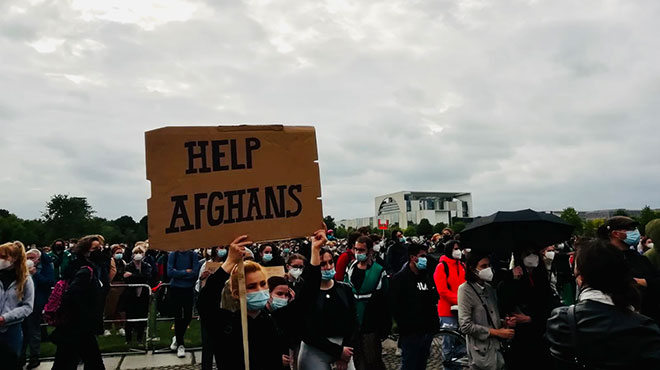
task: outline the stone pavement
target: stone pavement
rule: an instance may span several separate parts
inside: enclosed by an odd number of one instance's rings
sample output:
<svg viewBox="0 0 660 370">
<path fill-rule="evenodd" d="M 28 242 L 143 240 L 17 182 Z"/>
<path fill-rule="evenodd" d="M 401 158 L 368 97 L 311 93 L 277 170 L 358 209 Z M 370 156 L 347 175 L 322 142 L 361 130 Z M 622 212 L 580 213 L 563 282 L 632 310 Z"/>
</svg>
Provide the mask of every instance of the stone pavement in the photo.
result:
<svg viewBox="0 0 660 370">
<path fill-rule="evenodd" d="M 201 351 L 187 352 L 185 359 L 181 359 L 177 358 L 174 353 L 146 354 L 117 356 L 113 357 L 104 357 L 104 363 L 107 370 L 197 370 L 201 369 Z M 394 370 L 399 369 L 401 357 L 395 355 L 396 346 L 396 342 L 388 339 L 383 344 L 383 359 L 388 370 Z M 429 370 L 439 370 L 443 369 L 438 352 L 433 350 L 427 368 Z M 50 370 L 52 366 L 52 362 L 43 362 L 36 370 Z M 83 370 L 82 364 L 78 369 Z"/>
</svg>

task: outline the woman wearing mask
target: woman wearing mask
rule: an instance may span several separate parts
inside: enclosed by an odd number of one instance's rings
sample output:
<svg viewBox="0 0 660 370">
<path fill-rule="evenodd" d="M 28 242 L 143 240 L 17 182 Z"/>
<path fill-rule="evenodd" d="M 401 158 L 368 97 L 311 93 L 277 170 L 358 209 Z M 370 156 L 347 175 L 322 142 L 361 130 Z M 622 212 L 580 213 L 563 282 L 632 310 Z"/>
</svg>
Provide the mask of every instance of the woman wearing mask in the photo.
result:
<svg viewBox="0 0 660 370">
<path fill-rule="evenodd" d="M 512 370 L 523 369 L 528 369 L 531 363 L 538 369 L 548 369 L 551 365 L 548 342 L 545 338 L 546 322 L 552 310 L 559 305 L 559 300 L 551 287 L 546 268 L 539 253 L 536 248 L 527 248 L 516 256 L 516 261 L 522 261 L 522 267 L 518 266 L 513 269 L 513 280 L 502 282 L 498 288 L 498 294 L 503 312 L 516 318 L 516 334 L 506 355 L 507 368 Z"/>
<path fill-rule="evenodd" d="M 321 280 L 316 301 L 305 316 L 305 325 L 303 338 L 298 359 L 298 369 L 303 370 L 329 370 L 333 367 L 339 370 L 354 369 L 352 358 L 353 354 L 354 340 L 357 330 L 357 314 L 355 300 L 349 285 L 334 280 L 335 270 L 333 255 L 328 249 L 321 249 L 320 257 Z M 312 257 L 317 254 L 313 252 Z"/>
<path fill-rule="evenodd" d="M 125 298 L 126 316 L 127 320 L 126 327 L 126 343 L 131 344 L 133 331 L 135 331 L 138 344 L 143 343 L 144 333 L 146 325 L 146 321 L 138 321 L 132 322 L 129 320 L 143 319 L 147 317 L 149 305 L 149 292 L 147 287 L 128 287 L 125 292 Z M 151 273 L 151 266 L 143 261 L 145 254 L 145 250 L 140 246 L 133 248 L 132 255 L 132 261 L 127 265 L 123 274 L 126 284 L 148 284 Z"/>
<path fill-rule="evenodd" d="M 222 263 L 226 260 L 228 251 L 226 246 L 219 246 L 217 247 L 209 248 L 204 251 L 205 259 L 200 268 L 199 277 L 196 283 L 195 290 L 200 293 L 202 287 L 205 283 L 206 279 L 211 275 L 211 271 L 207 269 L 207 262 L 213 262 Z M 209 336 L 207 327 L 202 320 L 201 325 L 202 347 L 202 370 L 211 370 L 213 365 L 213 347 Z M 228 302 L 224 300 L 226 308 Z"/>
<path fill-rule="evenodd" d="M 17 361 L 21 351 L 23 342 L 23 334 L 21 323 L 32 313 L 35 293 L 33 281 L 29 276 L 24 246 L 20 241 L 0 245 L 0 354 L 4 354 L 3 359 L 3 365 L 11 364 L 11 368 L 16 368 Z"/>
<path fill-rule="evenodd" d="M 466 334 L 468 355 L 470 369 L 477 370 L 499 370 L 504 368 L 504 359 L 501 352 L 501 340 L 509 340 L 514 337 L 514 330 L 502 327 L 498 307 L 498 303 L 496 291 L 490 285 L 494 275 L 487 254 L 474 251 L 467 256 L 466 273 L 466 282 L 458 288 L 458 319 L 461 332 Z M 508 318 L 505 322 L 508 327 L 515 327 L 515 319 Z"/>
<path fill-rule="evenodd" d="M 564 370 L 585 369 L 660 369 L 660 329 L 655 321 L 636 312 L 631 308 L 639 305 L 640 299 L 639 291 L 630 277 L 630 272 L 624 261 L 624 254 L 614 246 L 602 240 L 593 240 L 579 245 L 574 272 L 580 291 L 577 305 L 555 309 L 547 323 L 547 330 L 551 354 L 556 361 L 555 368 Z"/>
<path fill-rule="evenodd" d="M 287 344 L 288 352 L 283 357 L 283 369 L 297 369 L 297 363 L 292 363 L 299 348 L 300 340 L 300 334 L 299 326 L 297 322 L 297 317 L 303 317 L 304 313 L 303 308 L 295 307 L 300 303 L 299 299 L 293 300 L 296 296 L 284 277 L 278 276 L 271 276 L 268 280 L 268 285 L 270 294 L 270 298 L 266 305 L 266 308 L 273 318 L 275 322 L 278 331 Z"/>
<path fill-rule="evenodd" d="M 465 281 L 465 267 L 461 261 L 463 254 L 458 241 L 451 240 L 444 244 L 444 253 L 440 258 L 440 262 L 437 266 L 433 275 L 434 280 L 439 296 L 437 308 L 441 328 L 454 329 L 458 329 L 458 319 L 456 311 L 452 311 L 452 306 L 457 306 L 458 289 Z M 447 337 L 443 342 L 443 353 L 446 358 L 460 358 L 465 352 L 463 348 L 455 348 L 456 344 L 451 337 Z"/>
<path fill-rule="evenodd" d="M 112 286 L 106 298 L 104 317 L 107 320 L 120 320 L 124 319 L 124 314 L 120 307 L 120 299 L 125 289 L 123 286 Z M 126 266 L 126 262 L 123 260 L 124 256 L 124 249 L 120 244 L 116 244 L 111 247 L 112 258 L 116 269 L 116 273 L 111 282 L 112 285 L 124 285 L 124 273 Z M 124 336 L 126 335 L 122 322 L 114 323 L 114 327 L 118 328 L 117 335 Z M 106 323 L 105 325 L 104 336 L 110 336 L 113 323 Z"/>
<path fill-rule="evenodd" d="M 217 329 L 208 333 L 213 347 L 213 352 L 217 363 L 228 369 L 240 369 L 244 367 L 241 335 L 242 331 L 240 316 L 240 312 L 232 312 L 221 308 L 222 302 L 222 291 L 226 281 L 230 280 L 231 291 L 234 298 L 238 298 L 239 283 L 235 268 L 245 253 L 245 247 L 253 243 L 244 235 L 237 238 L 230 244 L 227 259 L 219 270 L 210 275 L 200 293 L 198 308 L 203 323 Z M 287 356 L 289 355 L 286 343 L 277 329 L 275 321 L 266 309 L 270 296 L 265 273 L 260 265 L 246 260 L 244 267 L 247 310 L 248 314 L 250 368 L 254 370 L 259 369 L 277 369 L 289 363 Z M 314 236 L 313 242 L 317 249 L 325 242 L 325 231 L 319 229 Z M 318 259 L 310 261 L 318 265 Z"/>
<path fill-rule="evenodd" d="M 86 236 L 79 240 L 73 250 L 76 258 L 69 265 L 63 276 L 70 282 L 68 288 L 62 297 L 60 308 L 67 320 L 57 327 L 51 336 L 52 342 L 58 345 L 52 370 L 75 370 L 80 360 L 84 363 L 85 369 L 96 370 L 105 370 L 96 336 L 102 332 L 102 316 L 98 314 L 102 312 L 103 306 L 99 307 L 99 303 L 102 296 L 101 284 L 98 277 L 98 268 L 90 257 L 96 252 L 100 251 L 101 243 L 97 236 Z"/>
<path fill-rule="evenodd" d="M 280 255 L 278 248 L 272 244 L 264 244 L 259 247 L 260 264 L 265 267 L 276 266 L 284 266 L 284 261 Z"/>
<path fill-rule="evenodd" d="M 295 253 L 290 255 L 287 261 L 287 265 L 286 266 L 287 272 L 285 276 L 290 288 L 292 288 L 294 292 L 299 293 L 303 285 L 305 280 L 302 276 L 306 263 L 305 257 L 300 254 Z"/>
</svg>

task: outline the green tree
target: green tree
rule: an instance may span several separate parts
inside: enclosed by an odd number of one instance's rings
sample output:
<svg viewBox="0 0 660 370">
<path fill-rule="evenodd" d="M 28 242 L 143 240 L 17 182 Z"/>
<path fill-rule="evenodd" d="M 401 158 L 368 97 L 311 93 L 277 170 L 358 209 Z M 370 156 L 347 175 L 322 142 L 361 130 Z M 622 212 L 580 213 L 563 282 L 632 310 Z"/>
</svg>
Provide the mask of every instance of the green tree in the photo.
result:
<svg viewBox="0 0 660 370">
<path fill-rule="evenodd" d="M 582 235 L 584 231 L 584 227 L 583 222 L 578 213 L 573 207 L 567 207 L 562 211 L 561 218 L 568 223 L 575 227 L 574 234 L 578 235 Z"/>
<path fill-rule="evenodd" d="M 336 238 L 341 239 L 346 238 L 348 235 L 348 233 L 346 229 L 342 224 L 334 229 L 334 234 Z"/>
<path fill-rule="evenodd" d="M 443 222 L 439 222 L 434 225 L 433 228 L 432 232 L 435 234 L 436 233 L 440 233 L 441 235 L 443 228 L 444 230 L 447 226 L 448 225 Z"/>
<path fill-rule="evenodd" d="M 606 222 L 605 221 L 604 219 L 596 219 L 594 220 L 587 220 L 584 225 L 584 230 L 583 235 L 587 237 L 596 237 L 597 235 L 597 229 Z"/>
<path fill-rule="evenodd" d="M 454 221 L 451 227 L 452 231 L 453 229 L 454 234 L 457 234 L 461 232 L 466 226 L 466 224 L 462 221 Z"/>
<path fill-rule="evenodd" d="M 404 236 L 415 236 L 416 234 L 416 226 L 413 223 L 404 230 Z"/>
<path fill-rule="evenodd" d="M 329 230 L 330 229 L 334 230 L 338 227 L 337 226 L 333 217 L 329 215 L 327 216 L 325 216 L 324 219 L 325 224 Z"/>
<path fill-rule="evenodd" d="M 76 238 L 84 235 L 88 229 L 89 222 L 95 212 L 84 197 L 70 197 L 67 195 L 58 194 L 53 196 L 50 201 L 46 203 L 46 209 L 43 213 L 49 239 L 54 239 L 58 237 L 71 238 Z"/>
<path fill-rule="evenodd" d="M 636 218 L 640 224 L 640 226 L 639 230 L 643 233 L 645 233 L 645 230 L 646 224 L 652 220 L 658 218 L 660 218 L 660 215 L 651 209 L 650 206 L 646 205 L 641 211 L 640 215 Z"/>
<path fill-rule="evenodd" d="M 614 214 L 614 216 L 623 216 L 630 217 L 630 216 L 625 209 L 617 209 Z"/>
<path fill-rule="evenodd" d="M 416 228 L 416 235 L 422 236 L 431 235 L 433 231 L 433 227 L 430 223 L 428 219 L 424 218 L 422 218 Z"/>
<path fill-rule="evenodd" d="M 138 236 L 138 240 L 147 240 L 148 238 L 148 216 L 145 215 L 140 219 L 139 224 L 137 235 Z"/>
</svg>

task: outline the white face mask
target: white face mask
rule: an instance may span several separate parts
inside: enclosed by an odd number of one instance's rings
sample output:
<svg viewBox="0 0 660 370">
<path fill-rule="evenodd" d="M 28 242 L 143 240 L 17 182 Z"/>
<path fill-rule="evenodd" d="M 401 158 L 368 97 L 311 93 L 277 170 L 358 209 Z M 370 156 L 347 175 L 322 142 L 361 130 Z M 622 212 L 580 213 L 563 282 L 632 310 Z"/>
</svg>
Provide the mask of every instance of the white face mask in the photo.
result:
<svg viewBox="0 0 660 370">
<path fill-rule="evenodd" d="M 555 256 L 555 252 L 553 251 L 546 251 L 544 259 L 551 262 L 554 258 Z"/>
<path fill-rule="evenodd" d="M 454 249 L 452 252 L 452 258 L 457 260 L 461 259 L 462 255 L 462 253 L 460 249 Z"/>
<path fill-rule="evenodd" d="M 289 272 L 294 279 L 298 279 L 301 275 L 303 271 L 304 270 L 297 268 L 292 268 Z"/>
<path fill-rule="evenodd" d="M 0 270 L 4 270 L 10 268 L 13 264 L 13 263 L 5 259 L 0 259 Z"/>
<path fill-rule="evenodd" d="M 463 254 L 467 254 L 471 252 L 471 248 L 464 248 L 463 253 Z"/>
<path fill-rule="evenodd" d="M 34 267 L 34 263 L 33 261 L 28 259 L 26 262 L 28 269 L 32 269 L 30 268 Z"/>
<path fill-rule="evenodd" d="M 491 267 L 489 267 L 482 270 L 478 271 L 478 277 L 482 280 L 488 282 L 492 281 L 494 273 L 493 272 Z"/>
<path fill-rule="evenodd" d="M 525 267 L 532 268 L 536 268 L 538 265 L 539 260 L 538 255 L 534 254 L 532 254 L 527 256 L 523 259 L 523 263 Z"/>
<path fill-rule="evenodd" d="M 212 249 L 206 249 L 206 255 L 208 256 L 212 256 Z"/>
<path fill-rule="evenodd" d="M 379 242 L 377 245 L 376 243 L 373 247 L 373 251 L 377 253 L 380 251 L 381 245 Z"/>
<path fill-rule="evenodd" d="M 141 261 L 143 258 L 144 257 L 143 254 L 139 253 L 133 256 L 133 259 L 136 261 Z"/>
<path fill-rule="evenodd" d="M 654 243 L 652 242 L 647 244 L 647 248 L 652 249 L 654 248 Z"/>
</svg>

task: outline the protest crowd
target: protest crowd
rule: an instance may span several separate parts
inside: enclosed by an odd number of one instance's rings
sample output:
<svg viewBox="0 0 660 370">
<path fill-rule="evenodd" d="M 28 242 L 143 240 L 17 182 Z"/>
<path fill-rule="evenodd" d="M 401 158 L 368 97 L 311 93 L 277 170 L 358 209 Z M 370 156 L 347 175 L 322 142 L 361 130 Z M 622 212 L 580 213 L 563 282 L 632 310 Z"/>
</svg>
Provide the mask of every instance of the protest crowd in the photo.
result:
<svg viewBox="0 0 660 370">
<path fill-rule="evenodd" d="M 320 229 L 307 238 L 255 245 L 247 235 L 237 237 L 230 245 L 173 252 L 150 249 L 147 241 L 130 246 L 121 244 L 107 245 L 102 235 L 85 236 L 77 240 L 56 240 L 49 247 L 27 248 L 19 241 L 0 244 L 0 356 L 4 367 L 15 358 L 16 368 L 32 369 L 40 365 L 40 342 L 48 340 L 57 345 L 53 369 L 75 369 L 81 361 L 87 370 L 105 369 L 97 336 L 123 336 L 127 344 L 144 342 L 148 311 L 151 291 L 156 293 L 158 315 L 174 318 L 171 351 L 180 358 L 186 355 L 186 334 L 193 318 L 201 321 L 202 369 L 244 369 L 237 266 L 243 260 L 249 334 L 250 369 L 343 369 L 383 370 L 383 340 L 396 340 L 401 369 L 426 369 L 432 352 L 437 350 L 444 369 L 660 369 L 660 262 L 652 239 L 660 239 L 660 219 L 646 225 L 643 238 L 634 219 L 617 215 L 598 228 L 598 238 L 572 238 L 549 246 L 522 241 L 504 251 L 465 243 L 449 228 L 431 236 L 406 237 L 395 229 L 387 240 L 365 228 L 350 233 L 346 239 L 337 239 L 330 230 Z M 266 273 L 281 265 L 282 275 Z"/>
</svg>

